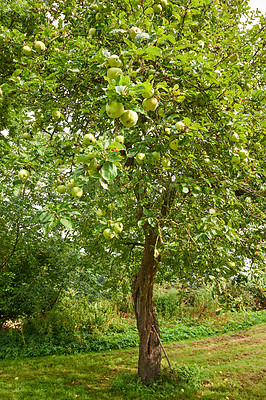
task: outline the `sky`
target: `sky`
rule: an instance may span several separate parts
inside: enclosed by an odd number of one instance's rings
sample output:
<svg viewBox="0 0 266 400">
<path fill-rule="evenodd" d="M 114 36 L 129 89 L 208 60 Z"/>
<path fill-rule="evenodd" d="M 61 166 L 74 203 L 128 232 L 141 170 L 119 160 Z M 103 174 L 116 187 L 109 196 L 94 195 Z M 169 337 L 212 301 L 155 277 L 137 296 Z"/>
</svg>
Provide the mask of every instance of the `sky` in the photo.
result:
<svg viewBox="0 0 266 400">
<path fill-rule="evenodd" d="M 254 10 L 258 8 L 262 13 L 266 13 L 266 0 L 251 0 L 249 1 L 249 5 L 253 10 L 254 8 Z"/>
</svg>

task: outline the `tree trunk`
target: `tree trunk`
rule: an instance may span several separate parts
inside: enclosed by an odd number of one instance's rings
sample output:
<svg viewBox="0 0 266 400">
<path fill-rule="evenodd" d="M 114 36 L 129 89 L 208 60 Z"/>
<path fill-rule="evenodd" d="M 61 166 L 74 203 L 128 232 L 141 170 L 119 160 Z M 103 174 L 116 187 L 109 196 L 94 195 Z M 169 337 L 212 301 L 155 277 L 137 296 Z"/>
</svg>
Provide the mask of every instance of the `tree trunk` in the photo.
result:
<svg viewBox="0 0 266 400">
<path fill-rule="evenodd" d="M 144 252 L 139 273 L 134 279 L 132 289 L 135 313 L 136 317 L 139 336 L 139 352 L 138 373 L 143 382 L 147 382 L 152 379 L 155 380 L 159 377 L 161 362 L 161 350 L 160 343 L 158 339 L 160 335 L 158 322 L 155 313 L 153 303 L 153 288 L 158 266 L 158 262 L 154 257 L 154 247 L 156 243 L 157 236 L 153 230 L 149 230 L 146 234 Z"/>
</svg>

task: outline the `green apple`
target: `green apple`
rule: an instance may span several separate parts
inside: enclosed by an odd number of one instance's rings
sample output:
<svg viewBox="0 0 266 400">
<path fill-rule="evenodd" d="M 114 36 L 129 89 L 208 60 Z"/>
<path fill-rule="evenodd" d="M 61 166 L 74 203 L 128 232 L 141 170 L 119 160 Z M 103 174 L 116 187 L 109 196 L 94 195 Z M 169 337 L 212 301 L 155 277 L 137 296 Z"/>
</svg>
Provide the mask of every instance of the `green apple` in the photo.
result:
<svg viewBox="0 0 266 400">
<path fill-rule="evenodd" d="M 234 268 L 236 265 L 236 263 L 231 261 L 229 261 L 228 264 L 231 268 Z"/>
<path fill-rule="evenodd" d="M 61 118 L 61 115 L 60 111 L 56 110 L 54 110 L 53 109 L 52 114 L 53 119 L 58 120 Z"/>
<path fill-rule="evenodd" d="M 233 142 L 238 142 L 239 140 L 239 135 L 236 133 L 234 133 L 230 136 L 230 140 Z"/>
<path fill-rule="evenodd" d="M 143 153 L 138 153 L 135 158 L 137 163 L 139 164 L 143 164 L 146 158 L 146 155 Z"/>
<path fill-rule="evenodd" d="M 241 159 L 245 159 L 248 158 L 249 154 L 250 153 L 246 150 L 242 148 L 238 153 Z"/>
<path fill-rule="evenodd" d="M 117 101 L 114 100 L 109 103 L 106 104 L 106 109 L 107 115 L 111 118 L 120 118 L 124 111 L 124 107 L 122 103 L 117 102 Z"/>
<path fill-rule="evenodd" d="M 108 206 L 107 206 L 110 211 L 113 211 L 115 209 L 115 205 L 112 201 L 112 203 L 109 203 Z"/>
<path fill-rule="evenodd" d="M 72 179 L 71 180 L 66 182 L 66 187 L 70 189 L 72 189 L 75 185 L 75 181 L 76 180 Z"/>
<path fill-rule="evenodd" d="M 229 58 L 231 62 L 236 62 L 238 59 L 238 55 L 236 54 L 231 54 Z"/>
<path fill-rule="evenodd" d="M 174 139 L 169 142 L 169 147 L 173 150 L 177 150 L 179 147 L 179 141 L 178 139 Z"/>
<path fill-rule="evenodd" d="M 121 144 L 124 144 L 124 139 L 125 141 L 124 136 L 120 135 L 117 135 L 115 138 L 115 142 L 117 142 Z"/>
<path fill-rule="evenodd" d="M 162 164 L 163 168 L 168 169 L 170 168 L 171 162 L 169 158 L 163 158 L 162 160 Z"/>
<path fill-rule="evenodd" d="M 57 192 L 60 194 L 64 194 L 66 191 L 66 189 L 65 185 L 61 184 L 63 185 L 58 185 L 57 188 Z"/>
<path fill-rule="evenodd" d="M 23 134 L 23 138 L 29 140 L 32 138 L 31 134 L 28 132 L 24 132 Z"/>
<path fill-rule="evenodd" d="M 89 32 L 89 36 L 91 37 L 95 36 L 96 32 L 96 29 L 94 28 L 90 28 L 88 34 Z"/>
<path fill-rule="evenodd" d="M 156 109 L 158 105 L 158 101 L 157 98 L 153 97 L 149 98 L 145 98 L 142 103 L 143 108 L 148 111 L 155 111 L 155 109 Z"/>
<path fill-rule="evenodd" d="M 63 165 L 64 161 L 63 163 L 63 159 L 59 158 L 55 160 L 56 167 L 57 166 Z"/>
<path fill-rule="evenodd" d="M 154 13 L 159 14 L 162 12 L 162 6 L 159 4 L 155 4 L 154 3 L 153 8 Z"/>
<path fill-rule="evenodd" d="M 108 59 L 108 64 L 112 67 L 120 67 L 122 65 L 122 61 L 118 58 L 120 57 L 116 55 L 111 55 Z"/>
<path fill-rule="evenodd" d="M 137 27 L 131 27 L 129 30 L 129 34 L 130 38 L 134 40 L 137 34 L 141 33 L 141 29 Z"/>
<path fill-rule="evenodd" d="M 116 80 L 116 79 L 119 75 L 123 75 L 123 71 L 120 68 L 112 67 L 108 69 L 107 70 L 107 77 L 111 80 Z"/>
<path fill-rule="evenodd" d="M 30 56 L 32 54 L 32 50 L 31 47 L 27 46 L 24 46 L 22 49 L 22 53 L 26 56 Z"/>
<path fill-rule="evenodd" d="M 71 191 L 72 196 L 76 198 L 80 198 L 83 194 L 83 192 L 82 188 L 80 188 L 76 186 L 74 186 Z"/>
<path fill-rule="evenodd" d="M 117 233 L 121 233 L 123 229 L 123 224 L 121 223 L 115 223 L 113 226 L 114 231 Z"/>
<path fill-rule="evenodd" d="M 231 163 L 234 165 L 238 165 L 239 164 L 241 160 L 239 155 L 238 154 L 234 154 L 236 155 L 233 155 L 231 159 Z"/>
<path fill-rule="evenodd" d="M 98 209 L 96 213 L 96 214 L 98 218 L 102 218 L 105 214 L 105 213 L 102 209 Z"/>
<path fill-rule="evenodd" d="M 85 134 L 83 138 L 83 142 L 85 146 L 86 144 L 86 146 L 91 144 L 95 142 L 96 140 L 94 135 L 89 133 L 90 134 Z"/>
<path fill-rule="evenodd" d="M 254 149 L 256 150 L 260 150 L 261 149 L 261 145 L 260 142 L 256 142 L 254 145 Z"/>
<path fill-rule="evenodd" d="M 45 44 L 41 41 L 35 41 L 34 46 L 37 52 L 40 53 L 44 52 L 46 49 L 46 48 Z"/>
<path fill-rule="evenodd" d="M 175 125 L 175 128 L 179 131 L 183 131 L 185 129 L 185 125 L 182 121 L 178 121 Z"/>
<path fill-rule="evenodd" d="M 165 133 L 168 135 L 170 135 L 171 131 L 170 128 L 166 127 L 165 129 Z"/>
<path fill-rule="evenodd" d="M 160 2 L 163 7 L 167 7 L 168 3 L 168 1 L 166 0 L 160 0 Z"/>
<path fill-rule="evenodd" d="M 106 228 L 103 232 L 104 237 L 107 239 L 111 239 L 115 236 L 114 235 L 111 230 L 110 228 Z"/>
<path fill-rule="evenodd" d="M 161 157 L 159 152 L 155 151 L 151 153 L 153 154 L 152 155 L 155 161 L 158 162 L 160 160 L 160 156 Z"/>
<path fill-rule="evenodd" d="M 201 40 L 199 40 L 198 43 L 199 46 L 203 48 L 204 48 L 204 44 L 205 45 L 203 41 Z"/>
<path fill-rule="evenodd" d="M 18 176 L 20 180 L 24 181 L 28 179 L 30 175 L 29 171 L 28 171 L 24 169 L 23 169 L 19 171 Z"/>
<path fill-rule="evenodd" d="M 142 94 L 143 98 L 147 99 L 153 97 L 154 93 L 154 89 L 149 90 L 151 91 L 144 91 Z"/>
<path fill-rule="evenodd" d="M 120 116 L 120 120 L 123 125 L 127 127 L 132 127 L 137 123 L 138 119 L 138 114 L 135 112 L 131 110 L 125 110 L 121 117 Z"/>
</svg>

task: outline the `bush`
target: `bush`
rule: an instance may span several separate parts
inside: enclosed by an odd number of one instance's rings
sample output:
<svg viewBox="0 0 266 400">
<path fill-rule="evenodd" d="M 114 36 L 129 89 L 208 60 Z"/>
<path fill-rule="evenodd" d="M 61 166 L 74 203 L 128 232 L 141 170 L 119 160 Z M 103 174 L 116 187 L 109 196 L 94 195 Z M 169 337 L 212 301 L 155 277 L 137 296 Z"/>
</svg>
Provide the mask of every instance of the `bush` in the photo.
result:
<svg viewBox="0 0 266 400">
<path fill-rule="evenodd" d="M 185 317 L 186 320 L 190 319 L 201 318 L 215 315 L 216 311 L 220 306 L 217 295 L 215 294 L 213 285 L 202 285 L 195 289 L 190 287 L 175 286 L 170 288 L 164 287 L 160 287 L 155 290 L 154 297 L 154 303 L 156 311 L 159 317 L 168 318 L 181 318 Z"/>
<path fill-rule="evenodd" d="M 110 331 L 114 332 L 115 331 L 122 332 L 128 324 L 126 320 L 123 320 L 117 310 L 116 306 L 106 299 L 102 299 L 91 303 L 86 296 L 75 297 L 68 293 L 62 296 L 61 301 L 51 310 L 44 314 L 39 314 L 24 320 L 23 327 L 23 331 L 26 333 L 36 333 L 42 335 L 57 336 L 60 334 L 71 333 L 84 332 L 88 334 L 95 334 L 99 333 L 104 334 Z"/>
<path fill-rule="evenodd" d="M 154 302 L 156 313 L 163 316 L 168 317 L 179 316 L 181 312 L 181 306 L 182 298 L 183 296 L 182 291 L 177 288 L 173 287 L 169 288 L 169 289 L 165 287 L 160 287 L 155 291 L 154 296 Z"/>
</svg>

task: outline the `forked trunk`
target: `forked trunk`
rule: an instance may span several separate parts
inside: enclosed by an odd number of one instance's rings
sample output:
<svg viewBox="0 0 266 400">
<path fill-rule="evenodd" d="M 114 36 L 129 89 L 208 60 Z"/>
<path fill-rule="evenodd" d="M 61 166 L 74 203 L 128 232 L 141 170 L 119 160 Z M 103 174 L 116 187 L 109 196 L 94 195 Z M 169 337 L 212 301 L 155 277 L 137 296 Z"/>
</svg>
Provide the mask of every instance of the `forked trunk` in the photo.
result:
<svg viewBox="0 0 266 400">
<path fill-rule="evenodd" d="M 145 242 L 144 253 L 139 274 L 134 280 L 132 289 L 135 313 L 136 317 L 139 336 L 139 352 L 138 373 L 143 382 L 146 382 L 150 380 L 155 380 L 159 377 L 161 362 L 161 350 L 158 336 L 160 335 L 158 323 L 155 313 L 153 303 L 153 288 L 158 266 L 158 262 L 154 257 L 154 247 L 156 243 L 156 235 L 153 231 L 149 231 L 146 235 Z"/>
</svg>

